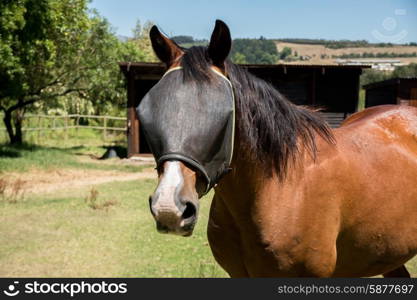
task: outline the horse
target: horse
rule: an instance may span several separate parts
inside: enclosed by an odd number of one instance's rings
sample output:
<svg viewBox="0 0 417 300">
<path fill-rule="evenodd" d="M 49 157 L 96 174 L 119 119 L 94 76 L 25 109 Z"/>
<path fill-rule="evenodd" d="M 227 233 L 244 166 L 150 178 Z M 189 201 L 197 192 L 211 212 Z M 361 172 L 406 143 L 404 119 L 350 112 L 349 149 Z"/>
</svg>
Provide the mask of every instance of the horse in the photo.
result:
<svg viewBox="0 0 417 300">
<path fill-rule="evenodd" d="M 364 277 L 380 275 L 387 277 L 410 277 L 404 264 L 417 254 L 417 108 L 392 105 L 369 108 L 348 117 L 338 129 L 331 129 L 318 113 L 305 107 L 294 105 L 270 84 L 256 77 L 243 68 L 232 63 L 228 58 L 232 43 L 229 27 L 223 22 L 217 19 L 208 47 L 197 46 L 186 49 L 179 46 L 153 26 L 150 32 L 151 45 L 159 59 L 166 64 L 167 72 L 142 100 L 137 109 L 141 125 L 157 162 L 158 184 L 154 193 L 149 199 L 150 208 L 159 232 L 190 236 L 197 220 L 200 198 L 214 188 L 207 229 L 208 241 L 215 259 L 231 277 Z"/>
</svg>

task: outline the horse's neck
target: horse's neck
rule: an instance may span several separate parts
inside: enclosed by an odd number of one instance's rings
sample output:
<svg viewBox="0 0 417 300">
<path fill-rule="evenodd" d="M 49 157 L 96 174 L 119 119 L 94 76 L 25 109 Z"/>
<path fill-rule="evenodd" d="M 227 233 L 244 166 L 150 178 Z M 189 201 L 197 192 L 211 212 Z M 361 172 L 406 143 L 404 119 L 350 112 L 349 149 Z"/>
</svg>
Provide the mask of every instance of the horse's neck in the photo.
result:
<svg viewBox="0 0 417 300">
<path fill-rule="evenodd" d="M 222 179 L 215 189 L 216 197 L 221 199 L 232 213 L 242 218 L 246 218 L 260 201 L 269 193 L 273 193 L 275 197 L 279 197 L 279 192 L 284 186 L 288 187 L 294 179 L 294 168 L 289 175 L 283 180 L 279 180 L 276 174 L 268 174 L 258 161 L 246 158 L 241 155 L 234 158 L 231 167 L 233 170 Z"/>
<path fill-rule="evenodd" d="M 275 203 L 283 197 L 287 197 L 293 193 L 294 188 L 296 188 L 302 178 L 304 170 L 304 164 L 306 161 L 305 151 L 301 149 L 298 159 L 294 162 L 288 161 L 288 170 L 284 178 L 280 180 L 276 173 L 270 174 L 267 172 L 259 161 L 249 158 L 250 156 L 243 153 L 243 148 L 237 145 L 231 167 L 233 170 L 222 179 L 215 189 L 215 193 L 217 198 L 222 201 L 232 214 L 239 218 L 247 218 L 261 205 L 269 205 L 264 203 L 273 199 Z"/>
</svg>

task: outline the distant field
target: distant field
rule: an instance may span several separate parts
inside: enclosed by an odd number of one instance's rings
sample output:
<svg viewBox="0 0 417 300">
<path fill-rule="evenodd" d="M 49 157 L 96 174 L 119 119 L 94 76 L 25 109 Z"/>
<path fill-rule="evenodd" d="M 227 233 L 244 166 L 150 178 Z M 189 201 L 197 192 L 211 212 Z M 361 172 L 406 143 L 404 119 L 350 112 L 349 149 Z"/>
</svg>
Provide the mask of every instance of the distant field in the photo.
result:
<svg viewBox="0 0 417 300">
<path fill-rule="evenodd" d="M 417 52 L 417 46 L 404 46 L 382 47 L 357 47 L 347 48 L 333 49 L 327 48 L 323 45 L 304 44 L 281 42 L 276 42 L 277 48 L 280 52 L 284 47 L 288 47 L 292 49 L 293 53 L 296 51 L 298 54 L 298 56 L 305 56 L 307 55 L 312 57 L 312 59 L 308 61 L 298 61 L 292 63 L 313 64 L 325 64 L 334 63 L 334 59 L 330 56 L 335 55 L 351 54 L 353 53 L 357 54 L 368 53 L 379 53 L 392 52 L 401 54 L 404 53 L 412 53 Z M 378 59 L 398 59 L 402 62 L 407 63 L 417 63 L 417 57 L 397 58 L 393 58 L 375 58 Z M 331 58 L 321 59 L 321 56 L 326 55 Z M 360 60 L 359 58 L 354 60 Z"/>
</svg>

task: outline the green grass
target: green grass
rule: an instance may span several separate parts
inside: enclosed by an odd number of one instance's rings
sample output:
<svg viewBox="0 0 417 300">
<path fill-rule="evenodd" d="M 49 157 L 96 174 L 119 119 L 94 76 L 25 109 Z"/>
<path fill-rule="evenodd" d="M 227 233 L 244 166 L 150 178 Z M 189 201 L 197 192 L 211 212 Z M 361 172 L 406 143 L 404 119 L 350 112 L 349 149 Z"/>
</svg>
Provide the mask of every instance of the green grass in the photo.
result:
<svg viewBox="0 0 417 300">
<path fill-rule="evenodd" d="M 91 209 L 84 200 L 89 193 L 89 187 L 40 196 L 32 196 L 15 204 L 0 201 L 0 276 L 5 277 L 39 277 L 63 276 L 68 277 L 223 277 L 227 274 L 217 266 L 211 254 L 206 237 L 206 228 L 210 198 L 210 195 L 201 200 L 201 213 L 193 236 L 186 238 L 156 233 L 154 221 L 149 211 L 147 198 L 157 183 L 153 180 L 144 180 L 139 182 L 119 182 L 95 187 L 99 193 L 97 202 L 114 201 L 118 203 L 106 209 Z"/>
<path fill-rule="evenodd" d="M 357 111 L 361 111 L 365 109 L 365 91 L 364 89 L 360 89 L 359 93 L 359 97 L 358 102 Z"/>
<path fill-rule="evenodd" d="M 114 201 L 116 204 L 105 209 L 92 209 L 85 200 L 89 194 L 91 187 L 65 190 L 56 193 L 26 197 L 14 204 L 0 200 L 0 277 L 215 277 L 225 277 L 226 273 L 215 263 L 207 242 L 206 230 L 211 194 L 202 199 L 199 219 L 193 236 L 186 238 L 169 235 L 163 235 L 156 232 L 154 220 L 149 212 L 147 197 L 155 189 L 156 180 L 143 180 L 138 182 L 117 182 L 94 187 L 99 191 L 97 202 Z M 417 258 L 406 264 L 413 276 L 417 276 Z"/>
<path fill-rule="evenodd" d="M 46 131 L 23 131 L 23 140 L 25 143 L 53 147 L 65 148 L 77 146 L 85 146 L 118 145 L 126 145 L 126 135 L 122 132 L 109 132 L 104 139 L 102 130 L 98 130 L 89 128 L 83 128 L 75 129 L 73 128 L 66 131 L 62 130 Z M 2 123 L 0 121 L 0 144 L 5 144 L 9 142 L 7 134 Z"/>
<path fill-rule="evenodd" d="M 101 130 L 89 128 L 72 128 L 65 131 L 63 128 L 65 126 L 65 122 L 63 118 L 55 118 L 55 124 L 51 118 L 44 118 L 30 117 L 28 113 L 22 124 L 23 128 L 49 128 L 56 127 L 62 129 L 54 130 L 32 131 L 23 131 L 23 140 L 27 143 L 46 146 L 61 147 L 69 147 L 83 145 L 95 146 L 105 144 L 109 145 L 126 143 L 126 133 L 119 131 L 114 131 L 108 130 L 105 138 L 103 135 L 103 131 Z M 8 143 L 9 139 L 3 121 L 0 121 L 0 144 Z M 126 122 L 125 120 L 107 120 L 107 127 L 124 127 Z M 103 121 L 95 119 L 88 119 L 88 124 L 81 122 L 80 125 L 99 126 L 103 126 Z M 68 126 L 72 126 L 75 125 L 75 119 L 73 118 L 69 120 Z M 2 115 L 0 111 L 0 119 L 3 120 Z"/>
<path fill-rule="evenodd" d="M 110 170 L 114 170 L 130 172 L 135 172 L 140 171 L 143 167 L 140 166 L 116 164 L 101 164 L 89 162 L 84 162 L 80 161 L 79 157 L 87 155 L 90 155 L 98 157 L 102 155 L 106 149 L 100 146 L 76 146 L 69 148 L 52 147 L 32 145 L 13 146 L 5 145 L 0 145 L 0 173 L 5 172 L 24 172 L 34 168 L 39 169 L 59 169 L 68 168 L 87 169 Z"/>
</svg>

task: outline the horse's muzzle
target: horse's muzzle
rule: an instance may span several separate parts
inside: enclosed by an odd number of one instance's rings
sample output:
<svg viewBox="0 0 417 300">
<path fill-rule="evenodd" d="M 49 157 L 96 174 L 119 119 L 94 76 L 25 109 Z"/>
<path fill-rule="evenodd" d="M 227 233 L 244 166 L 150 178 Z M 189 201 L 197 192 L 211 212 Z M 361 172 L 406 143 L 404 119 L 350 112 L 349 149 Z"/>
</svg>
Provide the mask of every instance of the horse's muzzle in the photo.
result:
<svg viewBox="0 0 417 300">
<path fill-rule="evenodd" d="M 191 236 L 196 223 L 197 219 L 198 206 L 192 203 L 191 201 L 181 200 L 173 202 L 168 205 L 164 205 L 158 202 L 158 197 L 150 196 L 149 201 L 150 209 L 152 214 L 155 219 L 158 232 L 163 233 L 168 233 L 175 234 L 183 236 Z"/>
</svg>

